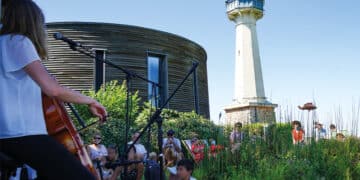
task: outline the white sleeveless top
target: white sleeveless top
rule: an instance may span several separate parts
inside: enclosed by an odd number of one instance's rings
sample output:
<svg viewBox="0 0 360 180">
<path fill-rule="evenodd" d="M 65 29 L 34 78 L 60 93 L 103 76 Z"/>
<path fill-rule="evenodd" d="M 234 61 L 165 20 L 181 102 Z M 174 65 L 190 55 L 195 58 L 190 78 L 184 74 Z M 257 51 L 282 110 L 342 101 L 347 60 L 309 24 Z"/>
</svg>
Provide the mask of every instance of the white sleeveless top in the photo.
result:
<svg viewBox="0 0 360 180">
<path fill-rule="evenodd" d="M 40 88 L 23 69 L 24 67 L 32 62 L 40 59 L 34 46 L 30 39 L 21 35 L 1 35 L 0 38 L 0 139 L 6 138 L 27 136 L 28 135 L 34 135 L 47 134 L 42 107 L 41 90 Z"/>
</svg>

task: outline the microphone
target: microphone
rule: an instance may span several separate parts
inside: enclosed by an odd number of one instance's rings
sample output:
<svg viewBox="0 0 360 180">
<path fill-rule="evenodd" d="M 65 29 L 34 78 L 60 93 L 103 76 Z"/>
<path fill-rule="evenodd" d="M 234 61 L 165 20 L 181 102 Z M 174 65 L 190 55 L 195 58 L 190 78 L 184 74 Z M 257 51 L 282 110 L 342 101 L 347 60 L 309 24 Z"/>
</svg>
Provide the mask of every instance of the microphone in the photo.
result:
<svg viewBox="0 0 360 180">
<path fill-rule="evenodd" d="M 81 43 L 77 42 L 74 41 L 64 36 L 59 32 L 57 32 L 53 34 L 53 37 L 57 40 L 61 40 L 67 43 L 68 43 L 71 48 L 80 47 L 82 47 Z"/>
</svg>

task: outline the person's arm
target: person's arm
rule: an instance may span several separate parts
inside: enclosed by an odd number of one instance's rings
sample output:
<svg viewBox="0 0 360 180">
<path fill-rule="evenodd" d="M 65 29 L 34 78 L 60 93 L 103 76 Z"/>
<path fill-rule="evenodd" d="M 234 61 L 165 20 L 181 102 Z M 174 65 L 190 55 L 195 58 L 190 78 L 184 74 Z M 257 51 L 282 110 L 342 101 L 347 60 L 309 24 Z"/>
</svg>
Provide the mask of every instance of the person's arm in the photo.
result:
<svg viewBox="0 0 360 180">
<path fill-rule="evenodd" d="M 65 102 L 75 103 L 80 104 L 84 104 L 88 105 L 89 109 L 93 115 L 99 117 L 101 121 L 105 121 L 107 113 L 104 107 L 100 103 L 93 99 L 78 92 L 74 91 L 62 86 L 54 79 L 50 75 L 40 61 L 41 60 L 34 61 L 24 67 L 24 71 L 39 85 L 43 93 L 50 97 L 56 98 Z"/>
</svg>

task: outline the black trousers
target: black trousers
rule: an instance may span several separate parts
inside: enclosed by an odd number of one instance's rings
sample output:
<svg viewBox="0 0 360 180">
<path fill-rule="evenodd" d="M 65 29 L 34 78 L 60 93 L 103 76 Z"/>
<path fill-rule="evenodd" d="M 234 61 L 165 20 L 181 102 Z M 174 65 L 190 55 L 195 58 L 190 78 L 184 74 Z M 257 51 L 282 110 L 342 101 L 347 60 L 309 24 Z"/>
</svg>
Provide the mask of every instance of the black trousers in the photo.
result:
<svg viewBox="0 0 360 180">
<path fill-rule="evenodd" d="M 41 180 L 95 180 L 95 178 L 81 163 L 76 157 L 72 154 L 61 144 L 56 141 L 51 137 L 47 135 L 35 135 L 15 138 L 0 139 L 0 151 L 4 153 L 18 161 L 22 162 L 28 165 L 37 171 L 38 179 Z"/>
</svg>

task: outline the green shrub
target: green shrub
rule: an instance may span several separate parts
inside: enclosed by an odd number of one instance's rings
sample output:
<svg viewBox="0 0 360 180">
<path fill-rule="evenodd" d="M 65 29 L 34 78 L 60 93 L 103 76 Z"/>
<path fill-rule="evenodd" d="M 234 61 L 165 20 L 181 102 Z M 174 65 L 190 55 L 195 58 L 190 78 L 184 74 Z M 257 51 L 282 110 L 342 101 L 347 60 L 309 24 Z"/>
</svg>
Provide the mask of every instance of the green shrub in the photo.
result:
<svg viewBox="0 0 360 180">
<path fill-rule="evenodd" d="M 164 109 L 161 114 L 163 124 L 162 128 L 163 132 L 163 137 L 165 137 L 168 130 L 172 129 L 176 132 L 174 136 L 182 140 L 190 139 L 196 136 L 200 139 L 210 140 L 210 138 L 217 139 L 221 129 L 217 126 L 211 121 L 199 115 L 194 112 L 179 112 L 175 110 Z M 136 120 L 136 127 L 140 129 L 145 127 L 148 124 L 150 111 L 155 113 L 155 109 L 150 109 L 149 104 L 150 103 L 146 103 L 144 109 L 139 115 Z M 155 122 L 151 128 L 151 151 L 158 151 L 157 144 L 157 133 L 158 129 Z M 145 139 L 148 137 L 144 137 Z"/>
<path fill-rule="evenodd" d="M 101 133 L 103 138 L 102 142 L 106 145 L 113 144 L 117 144 L 120 148 L 125 142 L 125 133 L 126 105 L 126 87 L 125 83 L 120 85 L 117 81 L 112 81 L 107 83 L 97 92 L 90 90 L 83 93 L 99 101 L 106 108 L 108 113 L 111 116 L 107 118 L 107 122 L 101 125 L 97 124 L 93 126 L 88 128 L 83 132 L 81 133 L 85 143 L 91 143 L 92 137 L 94 133 Z M 131 95 L 133 96 L 130 98 L 131 103 L 129 112 L 130 116 L 130 125 L 134 127 L 134 120 L 138 113 L 140 97 L 139 99 L 137 92 Z M 75 105 L 76 109 L 84 120 L 86 124 L 90 124 L 97 121 L 97 118 L 94 118 L 90 113 L 86 105 Z"/>
</svg>

